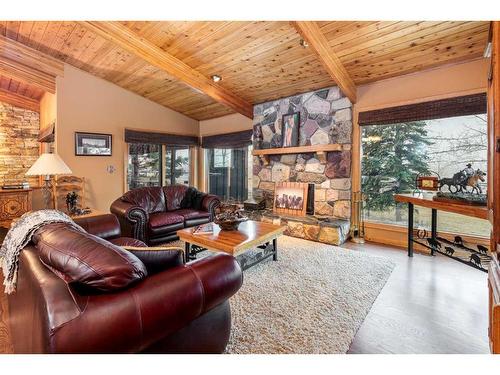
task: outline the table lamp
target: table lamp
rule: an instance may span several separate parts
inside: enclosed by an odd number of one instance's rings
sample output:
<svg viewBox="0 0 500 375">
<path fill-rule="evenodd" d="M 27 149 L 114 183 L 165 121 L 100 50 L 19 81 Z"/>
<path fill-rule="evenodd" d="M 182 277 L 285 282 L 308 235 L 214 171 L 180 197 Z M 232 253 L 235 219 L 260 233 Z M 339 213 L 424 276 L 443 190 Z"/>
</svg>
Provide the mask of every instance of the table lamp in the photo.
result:
<svg viewBox="0 0 500 375">
<path fill-rule="evenodd" d="M 57 154 L 49 153 L 43 153 L 31 167 L 26 173 L 26 176 L 39 176 L 44 175 L 45 184 L 44 184 L 42 192 L 45 204 L 45 208 L 50 208 L 50 204 L 52 195 L 52 189 L 51 176 L 56 175 L 68 174 L 72 174 L 71 170 Z"/>
</svg>

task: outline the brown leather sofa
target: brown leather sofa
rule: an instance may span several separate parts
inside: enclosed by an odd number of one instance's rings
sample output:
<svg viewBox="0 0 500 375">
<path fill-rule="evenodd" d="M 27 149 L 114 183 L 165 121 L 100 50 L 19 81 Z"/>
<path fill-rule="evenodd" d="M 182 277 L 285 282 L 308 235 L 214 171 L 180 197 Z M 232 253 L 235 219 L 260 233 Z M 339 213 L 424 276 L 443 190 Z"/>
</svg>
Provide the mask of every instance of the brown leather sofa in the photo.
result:
<svg viewBox="0 0 500 375">
<path fill-rule="evenodd" d="M 9 316 L 13 346 L 16 353 L 124 353 L 139 352 L 162 353 L 222 353 L 229 339 L 231 322 L 228 298 L 235 294 L 242 284 L 242 272 L 234 257 L 219 253 L 184 265 L 182 250 L 168 251 L 137 251 L 133 254 L 115 245 L 142 245 L 138 240 L 121 237 L 118 221 L 112 214 L 101 217 L 80 220 L 79 224 L 95 235 L 78 231 L 63 223 L 49 224 L 38 230 L 33 237 L 33 241 L 20 254 L 17 292 L 8 296 Z"/>
<path fill-rule="evenodd" d="M 212 221 L 215 214 L 215 209 L 220 203 L 219 197 L 203 193 L 194 188 L 183 185 L 170 185 L 162 187 L 150 187 L 134 189 L 128 192 L 113 202 L 109 210 L 119 218 L 122 231 L 125 235 L 143 241 L 149 245 L 155 245 L 178 239 L 176 232 L 180 229 L 198 225 Z"/>
</svg>

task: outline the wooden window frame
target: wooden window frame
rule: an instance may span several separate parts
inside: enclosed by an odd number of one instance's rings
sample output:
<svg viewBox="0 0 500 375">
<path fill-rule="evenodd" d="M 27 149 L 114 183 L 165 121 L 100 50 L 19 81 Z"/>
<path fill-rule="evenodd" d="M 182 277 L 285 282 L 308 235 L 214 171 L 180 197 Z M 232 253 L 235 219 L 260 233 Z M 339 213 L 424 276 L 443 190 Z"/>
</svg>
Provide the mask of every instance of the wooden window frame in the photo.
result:
<svg viewBox="0 0 500 375">
<path fill-rule="evenodd" d="M 378 110 L 387 108 L 421 103 L 438 100 L 483 93 L 487 93 L 487 87 L 482 88 L 450 93 L 437 96 L 429 96 L 407 101 L 395 102 L 363 107 L 359 107 L 356 103 L 353 108 L 352 160 L 351 183 L 352 191 L 361 191 L 361 127 L 358 122 L 360 113 L 367 111 Z M 368 241 L 390 245 L 402 248 L 406 248 L 407 228 L 399 225 L 381 223 L 373 221 L 365 221 L 365 239 Z M 489 244 L 489 239 L 480 237 L 464 236 L 480 243 L 486 240 L 485 244 Z M 446 232 L 442 234 L 446 235 Z"/>
</svg>

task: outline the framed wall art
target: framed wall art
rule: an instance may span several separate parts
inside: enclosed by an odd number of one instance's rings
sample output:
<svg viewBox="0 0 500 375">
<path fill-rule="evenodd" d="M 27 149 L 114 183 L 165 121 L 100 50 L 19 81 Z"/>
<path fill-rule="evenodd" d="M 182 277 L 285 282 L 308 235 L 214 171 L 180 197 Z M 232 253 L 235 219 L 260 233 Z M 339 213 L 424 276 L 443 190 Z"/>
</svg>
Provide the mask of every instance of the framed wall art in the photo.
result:
<svg viewBox="0 0 500 375">
<path fill-rule="evenodd" d="M 112 135 L 110 134 L 91 133 L 75 132 L 75 156 L 112 156 Z"/>
<path fill-rule="evenodd" d="M 295 147 L 299 145 L 299 133 L 300 113 L 296 111 L 295 113 L 283 115 L 282 120 L 282 147 Z"/>
</svg>

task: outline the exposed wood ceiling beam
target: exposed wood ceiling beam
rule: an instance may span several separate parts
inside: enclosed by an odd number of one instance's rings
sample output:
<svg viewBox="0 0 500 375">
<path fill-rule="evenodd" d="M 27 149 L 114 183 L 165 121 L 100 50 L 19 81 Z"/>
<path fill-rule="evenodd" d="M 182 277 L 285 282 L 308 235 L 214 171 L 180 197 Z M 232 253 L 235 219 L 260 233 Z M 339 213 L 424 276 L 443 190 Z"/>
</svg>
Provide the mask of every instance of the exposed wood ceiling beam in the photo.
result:
<svg viewBox="0 0 500 375">
<path fill-rule="evenodd" d="M 51 93 L 55 93 L 55 76 L 45 73 L 31 67 L 5 57 L 0 56 L 0 74 L 36 87 Z"/>
<path fill-rule="evenodd" d="M 125 50 L 138 56 L 153 65 L 158 67 L 163 70 L 171 76 L 181 81 L 194 89 L 202 92 L 218 102 L 227 106 L 249 118 L 253 118 L 253 105 L 240 97 L 222 87 L 200 73 L 183 62 L 152 43 L 141 37 L 125 26 L 118 22 L 101 22 L 89 21 L 87 22 L 80 22 L 88 28 L 88 29 Z"/>
<path fill-rule="evenodd" d="M 317 23 L 313 21 L 292 21 L 291 24 L 306 42 L 307 41 L 310 47 L 316 54 L 327 71 L 347 97 L 354 103 L 356 102 L 356 86 L 343 65 L 330 46 L 328 41 L 320 29 Z"/>
<path fill-rule="evenodd" d="M 46 54 L 13 40 L 0 35 L 0 56 L 13 60 L 50 75 L 55 76 L 63 76 L 64 70 L 64 63 Z"/>
<path fill-rule="evenodd" d="M 10 104 L 14 106 L 23 108 L 38 112 L 40 111 L 40 105 L 38 101 L 34 99 L 29 98 L 0 88 L 0 102 L 4 102 Z"/>
</svg>

